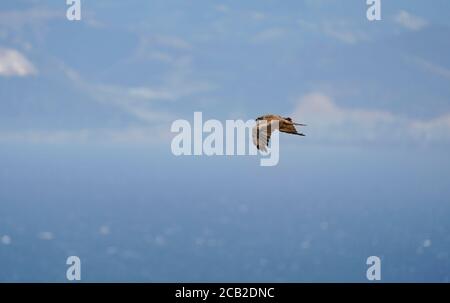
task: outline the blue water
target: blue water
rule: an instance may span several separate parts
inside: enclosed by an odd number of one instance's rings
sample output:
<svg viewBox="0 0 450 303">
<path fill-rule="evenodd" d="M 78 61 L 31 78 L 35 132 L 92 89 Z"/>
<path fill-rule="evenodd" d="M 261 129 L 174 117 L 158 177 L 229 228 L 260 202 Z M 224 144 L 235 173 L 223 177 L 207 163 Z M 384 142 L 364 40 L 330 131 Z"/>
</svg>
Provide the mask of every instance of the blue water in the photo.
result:
<svg viewBox="0 0 450 303">
<path fill-rule="evenodd" d="M 186 282 L 215 281 L 366 282 L 367 257 L 374 255 L 382 259 L 382 282 L 428 281 L 442 282 L 450 280 L 450 158 L 444 150 L 352 148 L 308 147 L 282 150 L 279 166 L 261 168 L 257 159 L 250 157 L 173 157 L 167 147 L 100 145 L 9 145 L 0 146 L 0 236 L 7 235 L 10 240 L 0 244 L 0 281 L 66 281 L 66 258 L 71 255 L 79 256 L 82 263 L 82 281 L 182 281 Z"/>
</svg>

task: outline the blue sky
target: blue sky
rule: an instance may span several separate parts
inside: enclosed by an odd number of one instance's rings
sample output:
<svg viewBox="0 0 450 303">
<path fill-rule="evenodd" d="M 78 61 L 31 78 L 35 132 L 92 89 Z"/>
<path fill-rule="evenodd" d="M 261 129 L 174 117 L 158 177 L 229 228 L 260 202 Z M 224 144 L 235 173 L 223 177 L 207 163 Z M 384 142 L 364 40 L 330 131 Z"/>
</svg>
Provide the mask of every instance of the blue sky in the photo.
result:
<svg viewBox="0 0 450 303">
<path fill-rule="evenodd" d="M 208 117 L 246 119 L 268 112 L 290 114 L 315 126 L 311 131 L 315 136 L 308 142 L 327 143 L 334 140 L 336 134 L 352 141 L 368 140 L 380 144 L 393 141 L 431 145 L 448 141 L 450 80 L 450 63 L 447 55 L 450 48 L 447 1 L 435 1 L 432 6 L 422 1 L 391 1 L 382 5 L 382 21 L 369 23 L 365 17 L 365 1 L 349 1 L 344 5 L 338 1 L 288 1 L 281 5 L 274 1 L 220 2 L 200 1 L 190 4 L 173 1 L 128 1 L 124 3 L 109 1 L 84 1 L 81 22 L 70 22 L 65 19 L 65 4 L 54 1 L 4 1 L 1 5 L 1 65 L 13 67 L 0 73 L 2 120 L 0 127 L 2 141 L 56 138 L 82 140 L 111 137 L 118 133 L 120 138 L 146 141 L 145 131 L 156 130 L 159 142 L 167 137 L 168 124 L 176 117 L 192 118 L 192 111 L 201 110 Z"/>
<path fill-rule="evenodd" d="M 450 125 L 450 1 L 382 0 L 382 21 L 368 22 L 365 0 L 245 1 L 140 1 L 82 0 L 82 21 L 66 21 L 66 1 L 0 1 L 0 235 L 0 281 L 65 281 L 65 257 L 76 253 L 87 266 L 85 281 L 365 281 L 366 257 L 376 255 L 382 257 L 384 281 L 450 281 L 449 235 Z M 194 111 L 202 111 L 204 119 L 252 119 L 266 113 L 286 114 L 307 125 L 305 138 L 281 136 L 280 165 L 263 169 L 255 157 L 174 157 L 170 151 L 170 124 L 177 118 L 192 120 Z"/>
</svg>

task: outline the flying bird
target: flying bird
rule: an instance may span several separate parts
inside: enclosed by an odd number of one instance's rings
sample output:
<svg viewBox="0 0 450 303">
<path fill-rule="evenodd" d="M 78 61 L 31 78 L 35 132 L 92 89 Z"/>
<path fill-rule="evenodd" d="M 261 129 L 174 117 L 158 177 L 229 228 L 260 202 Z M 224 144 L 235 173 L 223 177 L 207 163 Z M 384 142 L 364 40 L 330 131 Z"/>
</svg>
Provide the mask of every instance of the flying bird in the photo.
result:
<svg viewBox="0 0 450 303">
<path fill-rule="evenodd" d="M 256 118 L 256 124 L 252 130 L 252 136 L 253 142 L 257 149 L 266 152 L 270 139 L 272 133 L 276 130 L 282 132 L 302 136 L 306 135 L 302 133 L 299 133 L 295 127 L 295 125 L 300 126 L 306 126 L 306 124 L 294 123 L 290 117 L 284 117 L 277 115 L 269 114 Z"/>
</svg>

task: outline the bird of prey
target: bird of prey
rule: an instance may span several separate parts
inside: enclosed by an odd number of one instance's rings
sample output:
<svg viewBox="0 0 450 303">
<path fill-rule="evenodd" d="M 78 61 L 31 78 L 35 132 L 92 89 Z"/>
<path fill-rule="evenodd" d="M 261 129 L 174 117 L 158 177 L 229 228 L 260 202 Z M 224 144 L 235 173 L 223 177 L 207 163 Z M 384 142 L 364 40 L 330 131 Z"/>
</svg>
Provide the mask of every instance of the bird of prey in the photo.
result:
<svg viewBox="0 0 450 303">
<path fill-rule="evenodd" d="M 253 142 L 257 149 L 266 152 L 270 139 L 272 133 L 276 130 L 282 132 L 302 136 L 306 134 L 300 133 L 296 130 L 295 125 L 300 126 L 306 126 L 306 124 L 302 124 L 293 122 L 291 118 L 287 117 L 283 117 L 278 115 L 269 114 L 256 118 L 256 124 L 252 130 L 252 136 Z"/>
</svg>

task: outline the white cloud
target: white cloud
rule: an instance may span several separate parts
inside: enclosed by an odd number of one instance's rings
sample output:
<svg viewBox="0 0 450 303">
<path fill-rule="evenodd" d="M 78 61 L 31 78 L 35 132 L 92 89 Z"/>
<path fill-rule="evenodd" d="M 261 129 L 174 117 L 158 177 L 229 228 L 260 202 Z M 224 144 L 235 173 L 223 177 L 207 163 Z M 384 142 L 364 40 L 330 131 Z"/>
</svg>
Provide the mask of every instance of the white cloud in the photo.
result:
<svg viewBox="0 0 450 303">
<path fill-rule="evenodd" d="M 176 62 L 176 58 L 172 55 L 166 52 L 155 50 L 151 50 L 147 51 L 138 51 L 137 54 L 138 58 L 147 59 L 153 61 L 162 62 L 170 64 L 172 64 Z"/>
<path fill-rule="evenodd" d="M 157 44 L 163 46 L 180 50 L 190 50 L 192 49 L 192 45 L 190 43 L 183 39 L 175 36 L 170 36 L 158 35 L 152 38 L 152 40 Z"/>
<path fill-rule="evenodd" d="M 135 50 L 131 60 L 149 60 L 167 63 L 168 64 L 176 65 L 186 60 L 193 48 L 193 46 L 186 40 L 176 36 L 160 35 L 150 35 L 147 33 L 138 33 L 139 43 Z"/>
<path fill-rule="evenodd" d="M 338 106 L 331 97 L 319 92 L 306 95 L 299 99 L 297 106 L 292 116 L 298 121 L 309 125 L 305 131 L 308 135 L 308 139 L 317 143 L 333 143 L 337 144 L 350 143 L 358 144 L 369 143 L 391 143 L 395 144 L 412 143 L 428 144 L 445 142 L 450 143 L 450 113 L 430 120 L 419 120 L 409 118 L 386 111 L 348 108 Z"/>
<path fill-rule="evenodd" d="M 78 82 L 77 84 L 93 98 L 99 102 L 115 106 L 123 110 L 144 122 L 155 123 L 165 122 L 173 119 L 173 117 L 168 111 L 156 110 L 152 108 L 154 102 L 174 101 L 178 97 L 173 93 L 168 90 L 145 87 L 126 87 L 110 85 L 88 84 L 84 82 Z"/>
<path fill-rule="evenodd" d="M 177 99 L 175 93 L 168 90 L 162 88 L 142 87 L 131 87 L 114 85 L 92 84 L 84 88 L 86 88 L 95 97 L 116 102 L 122 102 L 128 101 L 132 102 L 137 101 L 171 101 Z M 88 85 L 85 82 L 84 85 Z"/>
<path fill-rule="evenodd" d="M 41 9 L 37 8 L 34 8 L 26 10 L 16 10 L 4 11 L 0 12 L 0 26 L 12 28 L 17 30 L 24 26 L 29 25 L 34 25 L 44 23 L 50 20 L 57 19 L 63 20 L 65 18 L 65 14 L 60 11 L 56 10 Z"/>
<path fill-rule="evenodd" d="M 130 127 L 123 129 L 89 129 L 67 130 L 34 130 L 12 131 L 0 131 L 0 142 L 20 142 L 46 144 L 56 144 L 75 143 L 79 144 L 90 143 L 119 143 L 158 144 L 165 141 L 169 141 L 171 134 L 169 131 L 169 125 L 165 126 L 137 127 Z"/>
<path fill-rule="evenodd" d="M 364 31 L 357 29 L 346 21 L 338 20 L 333 21 L 329 20 L 318 23 L 309 22 L 303 19 L 299 19 L 298 22 L 302 29 L 313 32 L 319 33 L 335 39 L 343 43 L 350 44 L 354 44 L 360 42 L 366 41 L 370 41 L 370 37 L 368 33 Z"/>
<path fill-rule="evenodd" d="M 438 76 L 449 79 L 450 81 L 450 69 L 446 68 L 447 67 L 440 66 L 432 62 L 426 60 L 422 58 L 413 56 L 406 56 L 405 59 L 406 60 L 415 64 L 427 71 Z"/>
<path fill-rule="evenodd" d="M 365 41 L 369 40 L 367 36 L 364 32 L 355 30 L 341 29 L 329 24 L 327 24 L 323 26 L 323 32 L 327 35 L 341 42 L 348 44 L 354 44 L 361 41 Z"/>
<path fill-rule="evenodd" d="M 398 24 L 407 29 L 415 31 L 420 30 L 427 26 L 428 22 L 424 19 L 420 17 L 411 14 L 406 11 L 402 10 L 394 17 L 394 21 Z"/>
<path fill-rule="evenodd" d="M 218 11 L 222 13 L 227 13 L 231 10 L 230 9 L 227 5 L 221 4 L 218 5 L 217 6 L 216 4 L 215 9 Z"/>
<path fill-rule="evenodd" d="M 146 87 L 133 87 L 128 89 L 127 88 L 128 94 L 132 97 L 133 97 L 151 100 L 173 100 L 175 99 L 175 95 L 166 90 L 162 90 L 154 89 Z"/>
<path fill-rule="evenodd" d="M 430 120 L 428 121 L 414 121 L 411 123 L 411 127 L 414 133 L 418 135 L 422 139 L 428 142 L 431 141 L 441 141 L 446 139 L 450 139 L 450 113 L 448 113 Z"/>
<path fill-rule="evenodd" d="M 125 86 L 98 84 L 87 82 L 75 71 L 61 64 L 61 68 L 73 85 L 77 86 L 79 90 L 84 92 L 91 96 L 95 101 L 118 107 L 142 121 L 149 123 L 164 123 L 174 119 L 173 111 L 164 109 L 156 110 L 154 106 L 163 107 L 165 102 L 173 102 L 191 96 L 207 92 L 215 88 L 212 84 L 202 81 L 196 81 L 190 77 L 189 67 L 182 66 L 166 77 L 164 84 L 157 87 L 141 86 Z"/>
<path fill-rule="evenodd" d="M 265 13 L 258 11 L 254 11 L 250 12 L 250 18 L 256 21 L 260 21 L 266 19 L 266 17 L 267 17 Z"/>
<path fill-rule="evenodd" d="M 23 77 L 37 74 L 37 70 L 34 66 L 26 57 L 16 50 L 0 48 L 0 76 L 10 77 L 15 76 Z"/>
<path fill-rule="evenodd" d="M 273 41 L 278 39 L 282 37 L 286 34 L 286 30 L 282 28 L 269 28 L 258 33 L 252 38 L 252 42 L 257 43 L 264 43 Z"/>
</svg>

